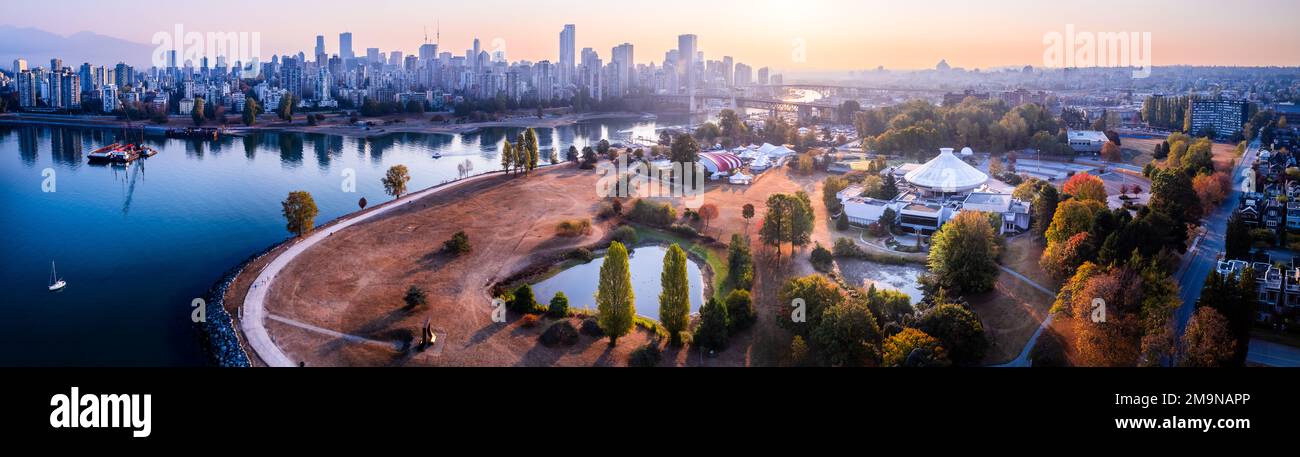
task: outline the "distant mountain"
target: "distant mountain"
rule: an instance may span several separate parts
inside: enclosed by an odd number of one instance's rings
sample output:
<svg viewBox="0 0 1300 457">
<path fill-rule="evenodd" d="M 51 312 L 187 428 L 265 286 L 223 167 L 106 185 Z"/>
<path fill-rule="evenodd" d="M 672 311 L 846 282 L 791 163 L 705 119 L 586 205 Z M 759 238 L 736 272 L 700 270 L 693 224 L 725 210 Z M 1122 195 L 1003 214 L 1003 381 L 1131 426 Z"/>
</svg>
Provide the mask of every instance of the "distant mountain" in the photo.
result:
<svg viewBox="0 0 1300 457">
<path fill-rule="evenodd" d="M 151 55 L 155 46 L 148 43 L 138 43 L 85 31 L 65 36 L 34 28 L 0 25 L 0 66 L 6 70 L 12 70 L 13 59 L 22 58 L 27 59 L 29 67 L 49 67 L 50 58 L 61 58 L 66 66 L 75 68 L 88 61 L 93 65 L 110 66 L 122 61 L 141 70 L 151 66 Z"/>
</svg>

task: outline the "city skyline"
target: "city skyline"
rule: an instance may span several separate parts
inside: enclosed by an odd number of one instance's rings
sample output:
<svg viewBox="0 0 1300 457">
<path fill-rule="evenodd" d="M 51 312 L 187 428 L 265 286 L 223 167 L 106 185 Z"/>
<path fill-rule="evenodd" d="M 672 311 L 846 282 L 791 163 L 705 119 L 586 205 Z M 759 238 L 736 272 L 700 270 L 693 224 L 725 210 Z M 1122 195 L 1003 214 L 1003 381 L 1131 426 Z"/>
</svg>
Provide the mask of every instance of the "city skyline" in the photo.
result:
<svg viewBox="0 0 1300 457">
<path fill-rule="evenodd" d="M 700 6 L 671 0 L 637 12 L 613 5 L 584 5 L 568 1 L 521 3 L 508 1 L 482 2 L 472 5 L 425 5 L 399 0 L 375 2 L 364 10 L 349 9 L 346 19 L 326 8 L 296 8 L 291 5 L 267 6 L 239 0 L 223 4 L 232 7 L 192 13 L 140 15 L 124 8 L 106 11 L 107 16 L 66 18 L 56 13 L 62 9 L 12 4 L 10 18 L 25 18 L 5 25 L 35 28 L 64 35 L 87 31 L 147 45 L 155 32 L 170 32 L 178 22 L 191 32 L 259 32 L 263 55 L 315 54 L 316 36 L 324 35 L 326 55 L 339 55 L 339 33 L 352 33 L 354 53 L 371 47 L 413 55 L 421 44 L 439 35 L 438 50 L 458 54 L 478 38 L 488 52 L 504 51 L 509 60 L 561 61 L 558 33 L 569 23 L 577 27 L 576 49 L 592 48 L 603 56 L 623 42 L 637 47 L 635 64 L 661 63 L 666 52 L 676 48 L 678 35 L 698 35 L 699 49 L 709 61 L 731 56 L 735 61 L 786 71 L 841 71 L 873 68 L 908 69 L 932 68 L 939 60 L 968 69 L 1043 65 L 1044 35 L 1066 30 L 1067 24 L 1082 32 L 1150 32 L 1153 65 L 1300 66 L 1300 57 L 1284 48 L 1300 39 L 1300 30 L 1285 26 L 1285 15 L 1258 14 L 1262 10 L 1289 6 L 1278 0 L 1261 0 L 1214 14 L 1170 14 L 1174 7 L 1195 12 L 1203 2 L 1157 2 L 1151 5 L 1131 5 L 1115 2 L 1061 8 L 1017 0 L 1006 2 L 1018 15 L 1006 15 L 1007 8 L 980 8 L 955 2 L 941 2 L 928 9 L 917 6 L 830 1 L 816 2 L 719 2 Z M 1260 23 L 1248 33 L 1205 33 L 1243 13 Z M 298 20 L 287 22 L 259 12 L 269 8 L 291 8 Z M 126 30 L 106 29 L 101 24 L 127 22 L 140 25 Z M 532 9 L 523 15 L 501 13 L 525 6 Z M 72 8 L 89 3 L 71 0 L 60 3 Z M 625 22 L 631 16 L 650 26 Z M 985 21 L 996 21 L 1001 27 L 981 26 Z M 1239 52 L 1249 44 L 1253 52 Z"/>
</svg>

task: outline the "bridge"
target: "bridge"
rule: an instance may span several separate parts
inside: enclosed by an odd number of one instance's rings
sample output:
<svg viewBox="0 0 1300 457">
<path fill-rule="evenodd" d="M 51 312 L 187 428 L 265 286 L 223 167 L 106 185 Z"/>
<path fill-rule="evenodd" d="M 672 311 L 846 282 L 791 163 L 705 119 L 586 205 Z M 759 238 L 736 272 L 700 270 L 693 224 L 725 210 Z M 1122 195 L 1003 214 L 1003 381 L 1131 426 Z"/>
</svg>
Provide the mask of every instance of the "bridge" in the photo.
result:
<svg viewBox="0 0 1300 457">
<path fill-rule="evenodd" d="M 780 113 L 795 113 L 800 120 L 808 120 L 816 116 L 824 118 L 838 118 L 840 105 L 834 103 L 817 101 L 811 102 L 802 102 L 782 100 L 774 97 L 752 96 L 743 95 L 739 89 L 724 89 L 720 90 L 696 90 L 693 96 L 686 94 L 656 94 L 648 97 L 662 105 L 686 107 L 691 113 L 697 111 L 697 100 L 716 100 L 724 102 L 729 108 L 736 109 L 742 108 L 766 110 L 773 115 Z M 949 92 L 953 89 L 898 87 L 873 87 L 810 83 L 793 83 L 759 87 L 774 89 L 797 89 L 817 91 L 826 98 L 840 97 L 854 98 L 872 92 L 900 92 L 941 94 Z"/>
<path fill-rule="evenodd" d="M 816 116 L 826 118 L 837 118 L 839 113 L 840 105 L 827 102 L 798 102 L 769 98 L 737 96 L 733 94 L 710 92 L 700 92 L 693 96 L 686 94 L 656 94 L 649 97 L 659 103 L 665 105 L 686 107 L 694 113 L 698 100 L 714 100 L 723 102 L 732 109 L 757 109 L 769 111 L 774 117 L 777 113 L 795 113 L 800 120 L 808 120 Z"/>
</svg>

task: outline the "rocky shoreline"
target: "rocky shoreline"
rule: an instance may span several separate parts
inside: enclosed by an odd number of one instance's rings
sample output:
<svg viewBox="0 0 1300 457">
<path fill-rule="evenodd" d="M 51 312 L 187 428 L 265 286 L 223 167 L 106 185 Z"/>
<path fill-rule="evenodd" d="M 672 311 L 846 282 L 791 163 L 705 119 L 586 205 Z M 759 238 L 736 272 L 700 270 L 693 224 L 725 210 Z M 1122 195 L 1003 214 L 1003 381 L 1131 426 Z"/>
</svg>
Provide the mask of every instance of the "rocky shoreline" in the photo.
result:
<svg viewBox="0 0 1300 457">
<path fill-rule="evenodd" d="M 275 249 L 281 243 L 276 243 L 248 257 L 223 273 L 219 279 L 205 293 L 206 321 L 195 324 L 196 335 L 211 365 L 221 367 L 251 367 L 251 360 L 244 350 L 239 338 L 239 332 L 235 327 L 231 316 L 224 307 L 225 295 L 230 286 L 248 265 Z"/>
</svg>

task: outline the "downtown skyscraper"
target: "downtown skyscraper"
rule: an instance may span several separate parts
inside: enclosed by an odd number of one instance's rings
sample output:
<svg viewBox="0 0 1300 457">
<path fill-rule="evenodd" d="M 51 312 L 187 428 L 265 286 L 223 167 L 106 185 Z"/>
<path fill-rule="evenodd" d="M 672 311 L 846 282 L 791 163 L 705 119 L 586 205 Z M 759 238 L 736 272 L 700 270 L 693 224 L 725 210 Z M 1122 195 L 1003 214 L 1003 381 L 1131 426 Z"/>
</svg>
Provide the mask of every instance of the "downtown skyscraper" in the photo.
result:
<svg viewBox="0 0 1300 457">
<path fill-rule="evenodd" d="M 560 46 L 558 70 L 559 85 L 565 86 L 573 83 L 576 64 L 576 32 L 574 24 L 566 24 L 560 34 Z"/>
</svg>

